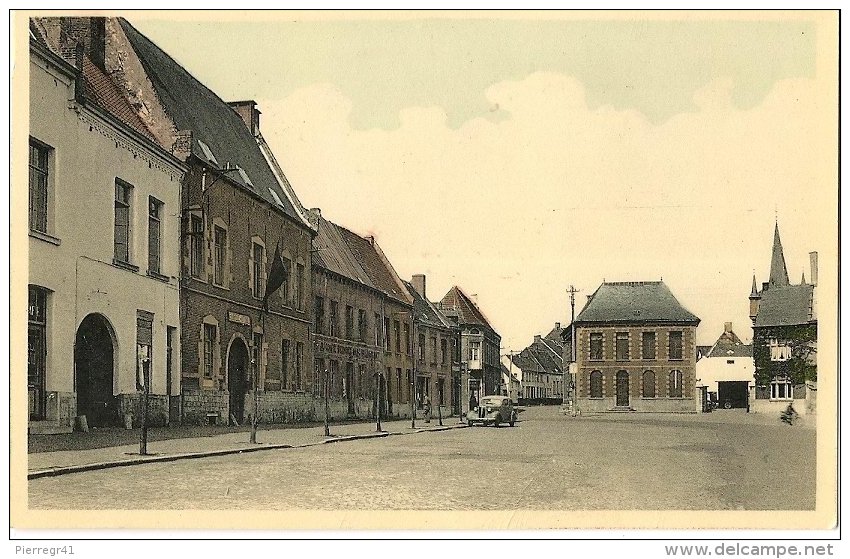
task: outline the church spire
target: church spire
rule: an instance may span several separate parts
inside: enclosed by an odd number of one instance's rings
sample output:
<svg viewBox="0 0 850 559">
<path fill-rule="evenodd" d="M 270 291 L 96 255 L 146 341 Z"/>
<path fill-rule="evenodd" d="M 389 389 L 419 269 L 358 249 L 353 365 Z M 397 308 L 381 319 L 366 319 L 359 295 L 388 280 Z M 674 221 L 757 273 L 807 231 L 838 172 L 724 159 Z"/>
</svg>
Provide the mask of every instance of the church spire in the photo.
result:
<svg viewBox="0 0 850 559">
<path fill-rule="evenodd" d="M 773 245 L 769 283 L 771 287 L 776 286 L 780 287 L 789 285 L 789 279 L 785 261 L 777 222 L 775 226 L 774 239 Z"/>
<path fill-rule="evenodd" d="M 760 296 L 759 295 L 759 291 L 758 293 L 756 278 L 755 274 L 753 274 L 753 278 L 751 292 L 750 296 L 751 298 Z"/>
</svg>

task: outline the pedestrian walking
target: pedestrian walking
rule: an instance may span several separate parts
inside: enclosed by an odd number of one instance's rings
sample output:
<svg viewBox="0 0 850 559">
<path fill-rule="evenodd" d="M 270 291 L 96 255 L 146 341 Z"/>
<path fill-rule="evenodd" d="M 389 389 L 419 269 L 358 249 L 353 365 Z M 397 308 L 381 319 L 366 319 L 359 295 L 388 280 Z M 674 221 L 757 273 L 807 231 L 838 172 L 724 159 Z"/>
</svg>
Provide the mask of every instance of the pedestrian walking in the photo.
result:
<svg viewBox="0 0 850 559">
<path fill-rule="evenodd" d="M 430 424 L 431 418 L 431 403 L 430 399 L 426 393 L 423 400 L 423 405 L 425 417 L 425 422 Z"/>
</svg>

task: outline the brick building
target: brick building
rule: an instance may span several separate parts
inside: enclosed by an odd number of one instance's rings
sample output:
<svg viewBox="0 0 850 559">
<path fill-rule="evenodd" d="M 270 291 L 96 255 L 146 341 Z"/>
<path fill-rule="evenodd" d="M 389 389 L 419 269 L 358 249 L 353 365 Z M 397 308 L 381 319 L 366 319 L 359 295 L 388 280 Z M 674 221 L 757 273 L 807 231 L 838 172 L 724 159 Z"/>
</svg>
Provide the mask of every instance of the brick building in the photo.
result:
<svg viewBox="0 0 850 559">
<path fill-rule="evenodd" d="M 564 396 L 563 343 L 560 338 L 562 330 L 557 322 L 555 328 L 544 337 L 540 335 L 535 335 L 533 342 L 518 353 L 512 353 L 505 356 L 509 371 L 516 371 L 521 385 L 519 397 L 520 403 L 544 403 L 549 404 L 562 403 Z"/>
<path fill-rule="evenodd" d="M 416 399 L 417 409 L 422 409 L 426 393 L 431 403 L 432 415 L 436 417 L 439 411 L 444 416 L 459 412 L 459 387 L 461 382 L 457 348 L 458 329 L 427 297 L 425 276 L 420 274 L 412 276 L 412 281 L 405 284 L 414 301 L 415 321 L 415 348 L 414 355 L 416 375 Z"/>
<path fill-rule="evenodd" d="M 457 285 L 450 289 L 439 303 L 438 308 L 444 315 L 457 324 L 460 338 L 460 360 L 464 373 L 461 389 L 461 405 L 466 411 L 473 395 L 478 403 L 483 395 L 501 394 L 500 337 L 479 308 Z"/>
<path fill-rule="evenodd" d="M 605 282 L 589 297 L 585 306 L 575 319 L 577 359 L 577 406 L 580 411 L 616 411 L 621 410 L 671 412 L 695 412 L 695 332 L 700 320 L 681 305 L 662 281 L 652 282 Z"/>
<path fill-rule="evenodd" d="M 138 426 L 140 391 L 147 373 L 150 378 L 149 418 L 159 426 L 176 418 L 172 404 L 179 402 L 180 327 L 178 289 L 178 246 L 180 181 L 187 168 L 160 145 L 106 74 L 104 22 L 71 18 L 30 21 L 28 366 L 29 426 L 32 434 L 72 430 L 76 416 L 84 416 L 91 427 L 121 425 L 128 419 Z"/>
<path fill-rule="evenodd" d="M 769 280 L 763 283 L 761 291 L 757 290 L 755 275 L 749 299 L 750 305 L 750 317 L 753 322 L 753 339 L 752 350 L 755 369 L 754 375 L 755 391 L 751 411 L 758 412 L 781 412 L 791 402 L 799 413 L 810 413 L 816 411 L 817 367 L 817 312 L 816 299 L 818 275 L 816 252 L 810 253 L 810 284 L 802 276 L 801 283 L 794 285 L 790 284 L 777 223 L 775 227 Z"/>
</svg>

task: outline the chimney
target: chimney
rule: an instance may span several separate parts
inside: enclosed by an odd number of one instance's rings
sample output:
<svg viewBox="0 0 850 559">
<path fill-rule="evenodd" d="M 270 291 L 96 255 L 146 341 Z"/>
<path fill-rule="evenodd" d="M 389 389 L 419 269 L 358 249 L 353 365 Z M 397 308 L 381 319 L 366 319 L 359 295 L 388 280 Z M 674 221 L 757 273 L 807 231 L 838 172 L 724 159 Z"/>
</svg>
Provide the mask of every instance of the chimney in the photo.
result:
<svg viewBox="0 0 850 559">
<path fill-rule="evenodd" d="M 187 161 L 191 153 L 193 132 L 190 130 L 177 131 L 172 148 L 172 154 L 182 161 Z"/>
<path fill-rule="evenodd" d="M 229 102 L 228 104 L 241 118 L 253 136 L 259 135 L 260 125 L 260 116 L 261 112 L 256 108 L 256 102 L 252 100 L 241 101 Z"/>
<path fill-rule="evenodd" d="M 75 47 L 77 43 L 82 43 L 85 53 L 95 66 L 105 72 L 106 28 L 106 17 L 61 17 L 59 38 L 60 44 L 60 50 L 64 58 L 71 60 L 75 53 Z"/>
<path fill-rule="evenodd" d="M 541 335 L 535 335 L 534 338 L 534 342 L 537 343 L 541 343 L 542 341 Z"/>
<path fill-rule="evenodd" d="M 424 274 L 417 274 L 412 276 L 412 284 L 417 293 L 423 298 L 427 300 L 426 291 L 426 278 Z"/>
<path fill-rule="evenodd" d="M 725 322 L 724 325 L 724 333 L 732 333 L 733 329 L 733 323 L 731 322 Z"/>
<path fill-rule="evenodd" d="M 817 285 L 818 281 L 818 253 L 815 251 L 809 253 L 810 259 L 810 264 L 811 268 L 810 275 L 810 281 L 812 285 Z"/>
<path fill-rule="evenodd" d="M 556 330 L 560 330 L 561 326 L 561 323 L 559 322 L 555 322 L 555 328 Z"/>
<path fill-rule="evenodd" d="M 368 235 L 364 237 L 370 244 L 370 245 L 374 247 L 375 243 L 375 237 L 371 235 Z"/>
</svg>

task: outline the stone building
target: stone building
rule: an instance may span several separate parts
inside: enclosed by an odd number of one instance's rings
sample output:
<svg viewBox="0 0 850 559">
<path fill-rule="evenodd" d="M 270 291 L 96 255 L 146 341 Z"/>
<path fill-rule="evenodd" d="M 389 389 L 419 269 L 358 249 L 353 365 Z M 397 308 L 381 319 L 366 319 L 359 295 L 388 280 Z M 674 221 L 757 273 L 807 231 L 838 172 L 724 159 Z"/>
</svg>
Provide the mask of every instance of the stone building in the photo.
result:
<svg viewBox="0 0 850 559">
<path fill-rule="evenodd" d="M 817 263 L 817 252 L 810 252 L 810 282 L 806 282 L 804 274 L 799 284 L 790 284 L 777 223 L 775 227 L 769 280 L 758 290 L 754 275 L 750 297 L 750 317 L 753 322 L 753 350 L 755 392 L 751 412 L 779 412 L 785 409 L 790 402 L 800 414 L 815 412 L 816 408 L 817 370 L 817 310 L 816 301 L 818 274 Z"/>
<path fill-rule="evenodd" d="M 577 365 L 577 405 L 579 411 L 614 411 L 695 412 L 695 332 L 700 320 L 682 306 L 662 281 L 648 282 L 605 282 L 593 293 L 575 320 Z"/>
<path fill-rule="evenodd" d="M 458 325 L 460 340 L 459 356 L 464 376 L 462 380 L 460 405 L 466 411 L 473 395 L 478 403 L 483 395 L 501 394 L 500 336 L 491 325 L 479 307 L 458 286 L 454 286 L 445 295 L 438 306 L 439 310 L 448 318 Z"/>
<path fill-rule="evenodd" d="M 445 416 L 458 412 L 460 376 L 459 367 L 455 366 L 458 357 L 456 351 L 458 331 L 453 322 L 446 317 L 427 297 L 425 276 L 420 274 L 412 276 L 412 281 L 405 284 L 414 302 L 415 323 L 414 356 L 416 375 L 416 409 L 423 409 L 425 394 L 430 399 L 433 417 L 437 417 L 438 412 Z"/>
<path fill-rule="evenodd" d="M 179 266 L 178 249 L 180 186 L 186 167 L 160 144 L 108 77 L 104 56 L 105 29 L 101 23 L 65 18 L 46 23 L 32 19 L 30 26 L 29 210 L 28 379 L 30 433 L 70 431 L 76 416 L 85 416 L 89 426 L 123 425 L 127 418 L 138 425 L 140 392 L 147 372 L 150 378 L 150 420 L 157 425 L 176 420 L 180 386 L 181 337 L 178 291 Z"/>
</svg>

